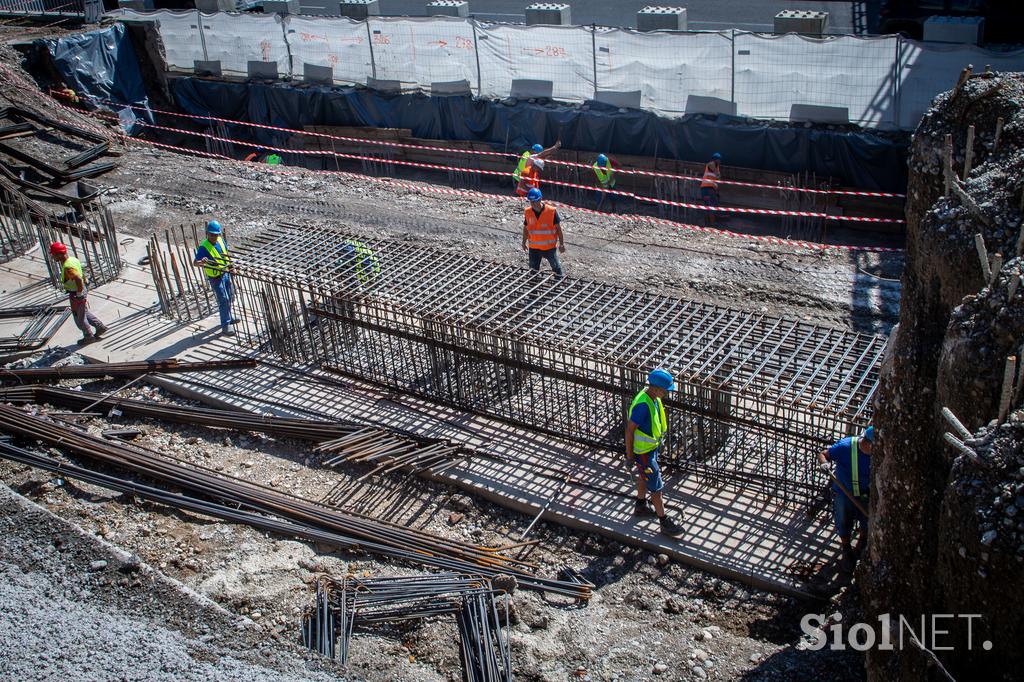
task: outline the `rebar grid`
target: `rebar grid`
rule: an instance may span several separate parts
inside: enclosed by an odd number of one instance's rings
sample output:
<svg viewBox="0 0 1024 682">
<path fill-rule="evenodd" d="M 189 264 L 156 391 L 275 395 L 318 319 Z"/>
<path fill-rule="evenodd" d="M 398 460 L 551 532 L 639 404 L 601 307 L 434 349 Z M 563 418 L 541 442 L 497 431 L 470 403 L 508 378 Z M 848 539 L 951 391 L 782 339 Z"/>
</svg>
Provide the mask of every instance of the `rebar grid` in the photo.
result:
<svg viewBox="0 0 1024 682">
<path fill-rule="evenodd" d="M 596 447 L 621 448 L 627 406 L 652 367 L 664 367 L 675 373 L 679 389 L 668 402 L 672 434 L 664 446 L 664 460 L 711 481 L 735 484 L 793 501 L 810 502 L 825 481 L 811 466 L 814 451 L 868 424 L 885 339 L 589 281 L 534 274 L 528 270 L 392 241 L 359 240 L 338 230 L 308 230 L 284 223 L 235 248 L 233 266 L 237 309 L 244 311 L 241 340 L 291 359 L 314 360 L 326 368 Z M 374 268 L 363 267 L 341 247 L 348 240 L 372 249 Z"/>
</svg>

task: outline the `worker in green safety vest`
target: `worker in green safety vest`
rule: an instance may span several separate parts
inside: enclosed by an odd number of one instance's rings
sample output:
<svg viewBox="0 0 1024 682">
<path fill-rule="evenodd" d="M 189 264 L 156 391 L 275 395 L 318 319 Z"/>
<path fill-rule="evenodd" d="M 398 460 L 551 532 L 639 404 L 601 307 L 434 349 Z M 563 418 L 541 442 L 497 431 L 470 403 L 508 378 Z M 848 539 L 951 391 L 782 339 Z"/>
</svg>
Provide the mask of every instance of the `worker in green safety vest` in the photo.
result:
<svg viewBox="0 0 1024 682">
<path fill-rule="evenodd" d="M 342 242 L 340 264 L 343 271 L 343 280 L 356 282 L 360 291 L 364 292 L 376 282 L 381 272 L 380 262 L 372 249 L 362 241 L 351 239 Z"/>
<path fill-rule="evenodd" d="M 82 265 L 78 258 L 68 254 L 67 246 L 61 242 L 52 242 L 49 251 L 50 255 L 60 267 L 60 275 L 62 287 L 69 297 L 69 302 L 75 323 L 83 333 L 83 337 L 78 343 L 82 345 L 95 341 L 107 331 L 107 327 L 89 309 Z"/>
<path fill-rule="evenodd" d="M 869 506 L 870 461 L 875 431 L 874 426 L 869 426 L 860 437 L 845 437 L 818 454 L 818 467 L 832 479 L 833 505 L 835 528 L 841 544 L 841 558 L 843 570 L 851 573 L 867 535 L 868 519 L 864 512 Z M 851 544 L 853 524 L 859 522 L 860 536 L 856 553 Z M 836 467 L 833 473 L 831 464 Z"/>
<path fill-rule="evenodd" d="M 595 206 L 595 210 L 601 210 L 602 205 L 606 197 L 610 200 L 611 211 L 615 211 L 616 203 L 616 194 L 607 190 L 614 190 L 616 185 L 615 168 L 615 163 L 606 155 L 602 153 L 598 155 L 595 162 L 592 167 L 599 187 L 595 194 L 596 201 Z"/>
<path fill-rule="evenodd" d="M 666 513 L 662 491 L 664 485 L 658 460 L 660 448 L 668 434 L 668 423 L 663 401 L 676 386 L 672 375 L 664 369 L 656 369 L 649 374 L 647 386 L 636 395 L 630 407 L 625 436 L 626 454 L 636 468 L 637 495 L 633 514 L 638 517 L 657 516 L 661 533 L 673 537 L 680 537 L 685 530 Z"/>
<path fill-rule="evenodd" d="M 229 270 L 231 260 L 221 224 L 216 220 L 211 220 L 207 223 L 206 238 L 198 247 L 194 258 L 193 265 L 202 269 L 216 297 L 222 333 L 232 337 L 236 333 L 231 326 L 241 321 L 232 316 L 233 294 L 233 286 Z"/>
<path fill-rule="evenodd" d="M 561 143 L 559 139 L 555 144 L 550 147 L 545 149 L 539 144 L 532 145 L 531 149 L 524 151 L 519 158 L 516 169 L 513 172 L 513 177 L 514 185 L 518 187 L 521 177 L 527 166 L 531 158 L 536 159 L 543 159 L 561 147 Z"/>
</svg>

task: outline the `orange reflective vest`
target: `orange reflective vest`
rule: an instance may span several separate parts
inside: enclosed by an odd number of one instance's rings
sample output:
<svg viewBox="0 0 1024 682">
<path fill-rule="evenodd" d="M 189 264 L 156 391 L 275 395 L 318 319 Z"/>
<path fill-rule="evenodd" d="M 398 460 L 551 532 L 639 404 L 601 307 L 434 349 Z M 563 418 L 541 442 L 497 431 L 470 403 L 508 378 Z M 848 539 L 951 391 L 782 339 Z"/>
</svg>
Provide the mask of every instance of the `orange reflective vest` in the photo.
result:
<svg viewBox="0 0 1024 682">
<path fill-rule="evenodd" d="M 539 187 L 540 174 L 537 168 L 531 163 L 526 166 L 521 173 L 516 191 L 520 195 L 526 195 L 531 188 Z"/>
<path fill-rule="evenodd" d="M 710 162 L 705 165 L 704 174 L 700 186 L 702 188 L 707 187 L 717 189 L 718 187 L 718 182 L 720 178 L 720 170 L 712 170 L 712 162 Z"/>
<path fill-rule="evenodd" d="M 548 250 L 557 247 L 557 228 L 555 222 L 556 209 L 546 203 L 539 216 L 531 206 L 526 207 L 525 216 L 529 249 Z"/>
</svg>

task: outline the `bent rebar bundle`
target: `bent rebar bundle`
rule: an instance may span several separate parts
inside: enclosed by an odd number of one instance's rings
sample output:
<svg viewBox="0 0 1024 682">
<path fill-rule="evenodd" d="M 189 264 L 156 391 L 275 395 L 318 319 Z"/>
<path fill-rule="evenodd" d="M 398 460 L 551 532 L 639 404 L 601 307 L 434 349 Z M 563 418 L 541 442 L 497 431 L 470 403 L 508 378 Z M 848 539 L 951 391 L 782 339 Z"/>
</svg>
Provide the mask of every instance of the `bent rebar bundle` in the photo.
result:
<svg viewBox="0 0 1024 682">
<path fill-rule="evenodd" d="M 512 680 L 511 647 L 507 636 L 509 605 L 499 611 L 495 597 L 500 594 L 482 576 L 451 573 L 422 576 L 367 578 L 349 576 L 341 580 L 327 578 L 317 579 L 315 600 L 303 615 L 303 639 L 306 647 L 347 664 L 349 642 L 356 627 L 363 629 L 375 624 L 415 621 L 438 616 L 455 615 L 460 635 L 460 649 L 464 679 L 468 682 L 504 682 Z"/>
<path fill-rule="evenodd" d="M 234 250 L 232 270 L 238 308 L 244 310 L 241 341 L 294 360 L 313 361 L 332 370 L 591 446 L 620 449 L 627 406 L 651 369 L 664 366 L 675 374 L 679 388 L 668 402 L 671 436 L 663 446 L 663 460 L 712 483 L 728 483 L 788 501 L 812 502 L 826 481 L 812 466 L 813 453 L 839 437 L 855 432 L 868 424 L 886 339 L 584 280 L 531 274 L 528 270 L 387 240 L 361 240 L 337 231 L 282 224 Z M 168 299 L 186 300 L 192 293 L 154 272 L 159 288 L 176 293 Z M 184 259 L 190 245 L 171 246 L 167 247 Z"/>
<path fill-rule="evenodd" d="M 62 423 L 0 403 L 0 432 L 30 440 L 37 440 L 68 453 L 138 476 L 164 487 L 140 483 L 69 464 L 0 442 L 0 457 L 135 494 L 167 504 L 278 533 L 350 549 L 358 549 L 419 565 L 492 577 L 500 574 L 513 575 L 522 587 L 588 600 L 591 586 L 534 575 L 534 564 L 501 554 L 507 548 L 470 545 L 383 520 L 341 510 L 134 445 L 110 441 Z M 181 490 L 173 494 L 167 488 Z"/>
</svg>

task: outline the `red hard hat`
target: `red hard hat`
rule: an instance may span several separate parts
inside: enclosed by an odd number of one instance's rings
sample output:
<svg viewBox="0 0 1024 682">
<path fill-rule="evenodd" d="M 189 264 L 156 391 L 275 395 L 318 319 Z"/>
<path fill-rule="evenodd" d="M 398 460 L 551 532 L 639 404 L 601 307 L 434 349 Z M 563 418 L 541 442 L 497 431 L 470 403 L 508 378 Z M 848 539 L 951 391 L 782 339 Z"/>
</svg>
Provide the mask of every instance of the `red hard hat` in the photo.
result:
<svg viewBox="0 0 1024 682">
<path fill-rule="evenodd" d="M 67 246 L 60 242 L 53 242 L 50 246 L 49 250 L 51 255 L 63 255 L 67 253 Z"/>
</svg>

